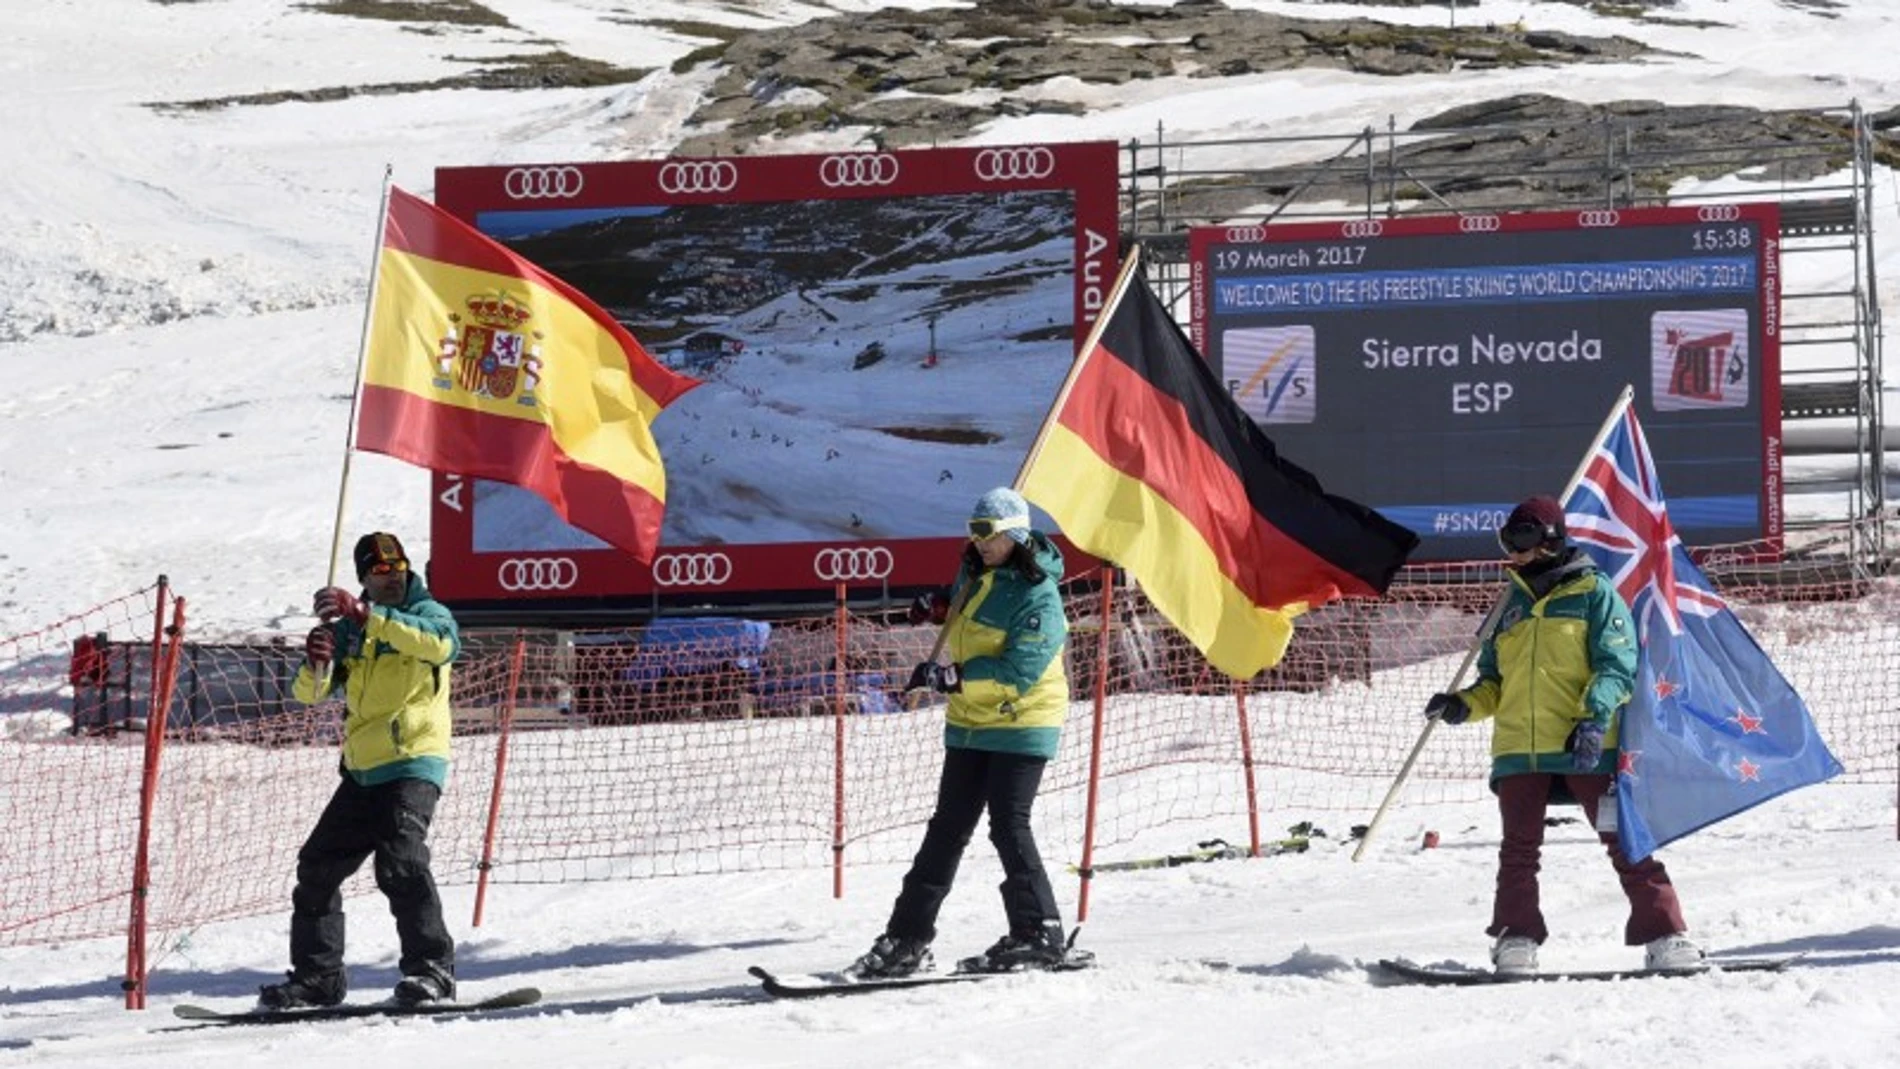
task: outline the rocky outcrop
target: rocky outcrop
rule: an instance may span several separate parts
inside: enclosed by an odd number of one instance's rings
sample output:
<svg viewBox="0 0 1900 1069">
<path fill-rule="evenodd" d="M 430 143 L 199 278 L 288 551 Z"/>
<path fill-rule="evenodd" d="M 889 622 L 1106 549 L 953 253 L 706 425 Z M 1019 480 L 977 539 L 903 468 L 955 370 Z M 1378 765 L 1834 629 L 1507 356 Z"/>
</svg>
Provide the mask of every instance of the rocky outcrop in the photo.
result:
<svg viewBox="0 0 1900 1069">
<path fill-rule="evenodd" d="M 290 102 L 313 103 L 341 100 L 361 96 L 396 95 L 450 89 L 516 90 L 521 89 L 595 87 L 634 83 L 649 75 L 649 71 L 622 67 L 556 51 L 484 59 L 482 67 L 469 73 L 425 81 L 345 85 L 289 90 L 278 90 L 213 98 L 156 102 L 146 105 L 160 112 L 206 111 L 236 106 L 263 106 Z"/>
<path fill-rule="evenodd" d="M 915 11 L 890 10 L 751 33 L 695 55 L 695 62 L 719 62 L 723 68 L 676 151 L 686 156 L 759 152 L 762 139 L 817 130 L 866 126 L 875 142 L 894 148 L 959 139 L 990 118 L 1046 110 L 1080 112 L 1081 107 L 1054 94 L 1022 95 L 1020 90 L 1062 79 L 1109 85 L 1166 77 L 1213 78 L 1316 66 L 1386 76 L 1492 67 L 1626 60 L 1647 51 L 1640 42 L 1493 26 L 1447 28 L 1395 26 L 1364 19 L 1312 20 L 1230 9 L 1217 0 L 1186 0 L 1171 7 L 1110 4 L 1099 0 L 990 0 L 970 9 Z"/>
</svg>

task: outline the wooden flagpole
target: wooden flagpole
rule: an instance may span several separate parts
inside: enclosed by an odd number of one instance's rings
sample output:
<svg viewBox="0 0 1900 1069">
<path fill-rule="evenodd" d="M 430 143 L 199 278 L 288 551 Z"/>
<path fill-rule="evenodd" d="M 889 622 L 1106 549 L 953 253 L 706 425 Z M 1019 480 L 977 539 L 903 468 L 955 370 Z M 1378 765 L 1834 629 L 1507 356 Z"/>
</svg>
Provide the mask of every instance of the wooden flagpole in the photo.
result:
<svg viewBox="0 0 1900 1069">
<path fill-rule="evenodd" d="M 1352 861 L 1359 861 L 1411 771 L 1438 722 L 1436 716 L 1427 719 L 1418 739 L 1406 758 L 1352 854 Z M 1567 501 L 1581 481 L 1589 463 L 1633 399 L 1633 389 L 1626 385 L 1577 465 L 1558 500 Z M 1496 626 L 1510 589 L 1508 581 L 1498 595 L 1445 691 L 1454 692 L 1460 689 L 1464 678 Z"/>
<path fill-rule="evenodd" d="M 359 347 L 341 467 L 328 569 L 325 586 L 335 585 L 338 568 L 346 501 L 367 350 L 374 319 L 375 305 L 379 290 L 381 252 L 385 241 L 393 166 L 386 163 L 381 185 L 376 238 L 371 260 L 367 298 L 359 342 Z"/>
<path fill-rule="evenodd" d="M 1097 318 L 1044 420 L 1032 445 L 1011 486 L 1020 493 L 1030 469 L 1033 465 L 1084 367 L 1095 351 L 1108 322 L 1118 305 L 1138 266 L 1141 248 L 1135 245 L 1123 265 L 1101 313 Z M 946 643 L 949 630 L 959 613 L 969 590 L 966 584 L 951 605 L 927 660 L 934 662 L 939 658 Z M 914 707 L 914 701 L 907 701 L 907 707 Z"/>
<path fill-rule="evenodd" d="M 1141 250 L 1138 245 L 1131 248 L 1106 301 L 1045 418 L 1031 447 L 1014 480 L 1013 488 L 1020 492 L 1056 421 L 1088 361 L 1092 358 L 1109 321 L 1119 305 L 1138 268 Z"/>
</svg>

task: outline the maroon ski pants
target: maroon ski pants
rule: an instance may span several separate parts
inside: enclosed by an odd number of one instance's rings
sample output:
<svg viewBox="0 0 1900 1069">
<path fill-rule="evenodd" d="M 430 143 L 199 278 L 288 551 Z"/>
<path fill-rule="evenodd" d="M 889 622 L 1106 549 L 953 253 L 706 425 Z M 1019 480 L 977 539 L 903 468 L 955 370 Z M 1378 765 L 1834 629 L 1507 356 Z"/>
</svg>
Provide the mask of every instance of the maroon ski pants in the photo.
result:
<svg viewBox="0 0 1900 1069">
<path fill-rule="evenodd" d="M 1503 825 L 1493 918 L 1486 934 L 1527 936 L 1542 944 L 1549 934 L 1540 906 L 1538 877 L 1546 811 L 1556 775 L 1535 773 L 1504 776 L 1494 783 Z M 1598 833 L 1631 907 L 1625 930 L 1625 943 L 1634 947 L 1686 929 L 1678 898 L 1663 864 L 1653 856 L 1634 864 L 1623 855 L 1615 833 Z M 1611 775 L 1562 775 L 1569 793 L 1579 800 L 1592 829 L 1596 827 L 1599 803 L 1611 786 Z"/>
</svg>

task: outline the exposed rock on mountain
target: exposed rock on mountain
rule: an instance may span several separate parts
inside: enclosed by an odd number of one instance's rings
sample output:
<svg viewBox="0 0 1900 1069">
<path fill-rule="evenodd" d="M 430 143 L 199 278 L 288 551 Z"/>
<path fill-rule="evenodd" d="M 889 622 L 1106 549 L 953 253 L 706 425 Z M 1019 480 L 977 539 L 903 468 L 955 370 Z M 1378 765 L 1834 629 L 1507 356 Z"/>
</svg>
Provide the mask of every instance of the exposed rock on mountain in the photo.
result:
<svg viewBox="0 0 1900 1069">
<path fill-rule="evenodd" d="M 954 140 L 992 117 L 1049 110 L 1079 113 L 1083 107 L 1050 92 L 1028 100 L 1017 91 L 1067 78 L 1086 83 L 1111 84 L 1165 77 L 1228 77 L 1302 67 L 1321 67 L 1384 75 L 1526 65 L 1629 60 L 1648 51 L 1640 42 L 1497 26 L 1446 28 L 1395 26 L 1364 19 L 1316 20 L 1229 9 L 1217 0 L 1189 0 L 1171 7 L 1114 5 L 1097 0 L 995 0 L 970 9 L 918 11 L 890 10 L 751 33 L 694 54 L 693 64 L 717 60 L 725 66 L 688 126 L 697 129 L 676 150 L 686 156 L 759 152 L 766 137 L 842 127 L 869 127 L 874 141 L 892 148 Z"/>
</svg>

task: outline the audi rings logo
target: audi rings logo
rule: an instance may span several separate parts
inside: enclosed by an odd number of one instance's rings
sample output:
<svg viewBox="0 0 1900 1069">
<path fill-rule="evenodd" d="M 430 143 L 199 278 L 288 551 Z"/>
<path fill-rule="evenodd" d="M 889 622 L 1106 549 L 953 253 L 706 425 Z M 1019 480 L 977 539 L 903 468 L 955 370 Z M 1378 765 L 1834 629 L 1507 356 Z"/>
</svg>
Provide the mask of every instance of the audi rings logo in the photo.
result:
<svg viewBox="0 0 1900 1069">
<path fill-rule="evenodd" d="M 652 565 L 653 580 L 657 586 L 716 586 L 726 584 L 732 577 L 734 568 L 731 559 L 722 552 L 704 553 L 680 553 L 664 554 L 655 558 Z"/>
<path fill-rule="evenodd" d="M 730 191 L 736 187 L 738 177 L 737 164 L 724 160 L 705 161 L 674 161 L 664 164 L 659 171 L 658 183 L 662 191 L 671 194 L 694 193 L 721 193 Z"/>
<path fill-rule="evenodd" d="M 1056 161 L 1053 152 L 1044 146 L 984 149 L 977 154 L 974 166 L 976 177 L 984 181 L 1010 181 L 1047 178 L 1053 173 Z"/>
<path fill-rule="evenodd" d="M 820 163 L 819 176 L 822 184 L 830 188 L 847 187 L 886 186 L 895 181 L 901 165 L 896 157 L 888 154 L 854 154 L 825 157 Z"/>
<path fill-rule="evenodd" d="M 1341 227 L 1342 236 L 1348 238 L 1362 238 L 1377 237 L 1381 235 L 1383 230 L 1383 221 L 1376 219 L 1362 219 L 1345 222 Z"/>
<path fill-rule="evenodd" d="M 1227 228 L 1225 242 L 1233 244 L 1245 244 L 1260 243 L 1266 241 L 1266 231 L 1264 227 L 1258 226 L 1246 226 Z"/>
<path fill-rule="evenodd" d="M 573 559 L 563 558 L 530 558 L 512 559 L 502 562 L 498 570 L 498 583 L 504 590 L 515 592 L 567 590 L 575 586 L 579 577 L 579 567 Z"/>
<path fill-rule="evenodd" d="M 1459 220 L 1459 227 L 1461 232 L 1470 233 L 1483 233 L 1499 231 L 1502 222 L 1497 215 L 1482 214 L 1480 215 L 1460 215 Z"/>
<path fill-rule="evenodd" d="M 1705 223 L 1720 222 L 1735 222 L 1741 218 L 1741 210 L 1738 205 L 1730 204 L 1719 204 L 1717 205 L 1703 205 L 1698 208 L 1698 220 Z"/>
<path fill-rule="evenodd" d="M 889 549 L 882 547 L 823 548 L 814 557 L 814 572 L 819 579 L 834 582 L 857 580 L 883 579 L 889 577 L 894 565 L 894 557 Z"/>
<path fill-rule="evenodd" d="M 509 198 L 517 200 L 534 199 L 564 199 L 579 196 L 585 182 L 579 168 L 572 166 L 511 168 L 504 174 L 504 192 Z"/>
<path fill-rule="evenodd" d="M 1620 220 L 1619 212 L 1612 210 L 1593 210 L 1580 212 L 1577 218 L 1579 227 L 1594 228 L 1604 228 L 1617 226 Z"/>
</svg>

